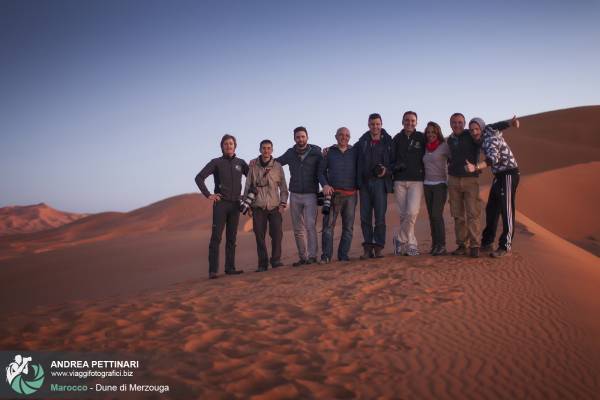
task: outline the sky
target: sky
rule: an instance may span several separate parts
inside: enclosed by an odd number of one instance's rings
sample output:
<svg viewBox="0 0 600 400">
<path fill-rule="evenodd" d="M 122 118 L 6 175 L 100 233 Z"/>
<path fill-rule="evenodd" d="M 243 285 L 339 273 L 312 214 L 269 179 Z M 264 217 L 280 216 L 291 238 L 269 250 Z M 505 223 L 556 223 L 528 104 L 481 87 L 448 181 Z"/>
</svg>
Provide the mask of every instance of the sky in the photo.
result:
<svg viewBox="0 0 600 400">
<path fill-rule="evenodd" d="M 417 2 L 375 1 L 111 1 L 59 1 L 0 0 L 0 206 L 46 203 L 60 210 L 76 212 L 129 211 L 177 194 L 198 192 L 193 178 L 210 159 L 220 156 L 219 141 L 226 132 L 238 137 L 237 155 L 247 160 L 256 157 L 261 139 L 272 139 L 276 157 L 294 144 L 292 130 L 300 124 L 308 128 L 310 144 L 333 145 L 335 129 L 347 125 L 355 142 L 367 129 L 367 116 L 375 111 L 382 115 L 384 128 L 392 135 L 400 131 L 403 112 L 416 110 L 421 131 L 429 120 L 439 122 L 445 135 L 450 134 L 449 115 L 460 111 L 469 119 L 478 115 L 489 122 L 551 110 L 600 103 L 600 1 Z"/>
</svg>

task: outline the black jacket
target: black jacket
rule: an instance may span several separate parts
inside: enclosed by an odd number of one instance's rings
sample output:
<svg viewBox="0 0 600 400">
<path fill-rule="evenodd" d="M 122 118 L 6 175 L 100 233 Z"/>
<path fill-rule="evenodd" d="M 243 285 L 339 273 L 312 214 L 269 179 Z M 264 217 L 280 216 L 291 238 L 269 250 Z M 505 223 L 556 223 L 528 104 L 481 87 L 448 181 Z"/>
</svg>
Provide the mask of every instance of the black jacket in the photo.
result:
<svg viewBox="0 0 600 400">
<path fill-rule="evenodd" d="M 453 133 L 446 139 L 450 150 L 451 155 L 448 166 L 448 174 L 457 177 L 475 177 L 479 176 L 480 172 L 476 172 L 470 173 L 465 170 L 466 160 L 473 164 L 478 162 L 481 149 L 481 143 L 476 143 L 472 138 L 469 130 L 467 128 L 461 135 L 456 135 Z M 488 125 L 497 130 L 503 130 L 509 127 L 511 125 L 506 120 Z"/>
<path fill-rule="evenodd" d="M 448 167 L 448 174 L 457 177 L 476 177 L 480 174 L 478 171 L 472 173 L 465 171 L 466 160 L 469 160 L 470 163 L 475 164 L 479 161 L 480 145 L 473 140 L 468 130 L 464 130 L 462 134 L 456 135 L 453 133 L 446 139 L 449 147 L 451 156 L 450 157 Z"/>
<path fill-rule="evenodd" d="M 275 159 L 283 166 L 288 165 L 290 172 L 290 183 L 288 187 L 290 192 L 303 194 L 319 192 L 319 183 L 318 178 L 319 166 L 323 158 L 321 148 L 318 146 L 309 144 L 303 158 L 298 154 L 294 147 L 290 148 L 281 156 Z"/>
<path fill-rule="evenodd" d="M 426 142 L 424 134 L 418 131 L 414 131 L 409 138 L 403 130 L 394 136 L 395 159 L 394 172 L 393 170 L 394 181 L 424 181 L 424 170 L 423 157 L 425 153 L 425 146 Z"/>
<path fill-rule="evenodd" d="M 369 130 L 361 136 L 361 137 L 355 145 L 358 153 L 357 158 L 357 180 L 358 188 L 362 190 L 366 189 L 369 179 L 373 179 L 373 175 L 370 168 L 371 162 L 371 152 L 369 148 L 371 140 L 371 135 Z M 392 168 L 395 159 L 394 154 L 393 140 L 389 134 L 382 128 L 381 138 L 381 142 L 384 147 L 383 160 L 383 164 L 386 169 L 386 174 L 384 177 L 375 179 L 384 179 L 387 193 L 393 193 L 392 174 Z"/>
<path fill-rule="evenodd" d="M 239 201 L 242 189 L 241 180 L 242 175 L 247 175 L 249 168 L 245 161 L 234 156 L 230 158 L 223 155 L 223 156 L 211 160 L 196 176 L 195 181 L 201 192 L 208 198 L 211 194 L 205 184 L 205 180 L 210 174 L 214 175 L 215 188 L 214 193 L 222 195 L 223 200 L 235 201 Z"/>
</svg>

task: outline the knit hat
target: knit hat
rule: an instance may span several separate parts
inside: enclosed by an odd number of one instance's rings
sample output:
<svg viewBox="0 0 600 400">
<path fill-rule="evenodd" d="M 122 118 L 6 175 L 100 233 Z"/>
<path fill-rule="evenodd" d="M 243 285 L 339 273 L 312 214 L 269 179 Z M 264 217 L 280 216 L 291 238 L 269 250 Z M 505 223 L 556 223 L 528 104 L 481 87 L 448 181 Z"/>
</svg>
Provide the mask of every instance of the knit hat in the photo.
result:
<svg viewBox="0 0 600 400">
<path fill-rule="evenodd" d="M 473 123 L 474 123 L 478 124 L 482 132 L 483 130 L 484 132 L 486 124 L 483 119 L 478 117 L 470 120 L 469 125 L 469 126 Z"/>
</svg>

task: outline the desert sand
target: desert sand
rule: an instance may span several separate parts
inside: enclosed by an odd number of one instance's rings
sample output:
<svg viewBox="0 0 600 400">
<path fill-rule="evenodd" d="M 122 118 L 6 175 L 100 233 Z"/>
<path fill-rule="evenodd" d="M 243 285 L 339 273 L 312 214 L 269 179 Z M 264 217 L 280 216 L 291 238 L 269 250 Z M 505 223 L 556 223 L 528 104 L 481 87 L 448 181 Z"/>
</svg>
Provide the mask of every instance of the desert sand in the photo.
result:
<svg viewBox="0 0 600 400">
<path fill-rule="evenodd" d="M 553 159 L 542 168 L 527 161 L 540 151 L 540 147 L 513 146 L 524 175 L 517 196 L 518 222 L 513 255 L 504 259 L 430 256 L 408 257 L 394 256 L 389 245 L 384 259 L 359 261 L 361 235 L 357 217 L 351 262 L 293 268 L 289 266 L 297 257 L 288 218 L 283 249 L 285 267 L 257 274 L 253 233 L 243 230 L 248 220 L 242 216 L 238 235 L 237 262 L 244 275 L 207 280 L 207 249 L 210 232 L 210 209 L 199 195 L 177 196 L 128 213 L 108 213 L 93 215 L 55 229 L 0 239 L 0 317 L 0 349 L 94 351 L 121 354 L 137 354 L 145 358 L 144 380 L 169 384 L 172 388 L 169 398 L 244 398 L 267 399 L 303 398 L 462 399 L 600 399 L 600 296 L 600 260 L 578 241 L 598 235 L 597 188 L 589 181 L 598 181 L 599 146 L 583 137 L 572 146 L 589 149 L 589 159 Z M 426 212 L 423 207 L 416 226 L 420 250 L 425 254 L 431 245 Z M 527 119 L 551 127 L 541 115 L 523 118 L 523 139 L 538 140 L 535 129 L 525 130 Z M 387 225 L 389 243 L 399 221 L 390 195 Z M 447 248 L 454 249 L 453 224 L 446 208 Z M 559 143 L 559 134 L 551 133 L 543 142 Z M 549 190 L 560 184 L 562 191 Z"/>
</svg>

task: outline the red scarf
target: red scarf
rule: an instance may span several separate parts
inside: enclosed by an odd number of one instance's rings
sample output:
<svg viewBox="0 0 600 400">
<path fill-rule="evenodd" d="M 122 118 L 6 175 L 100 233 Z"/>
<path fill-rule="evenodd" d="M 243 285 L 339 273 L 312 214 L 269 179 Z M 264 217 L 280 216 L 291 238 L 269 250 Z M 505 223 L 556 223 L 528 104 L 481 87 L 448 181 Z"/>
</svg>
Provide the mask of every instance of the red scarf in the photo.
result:
<svg viewBox="0 0 600 400">
<path fill-rule="evenodd" d="M 437 139 L 432 142 L 430 142 L 426 143 L 426 147 L 427 151 L 432 152 L 434 152 L 440 144 L 440 143 L 439 139 Z"/>
</svg>

